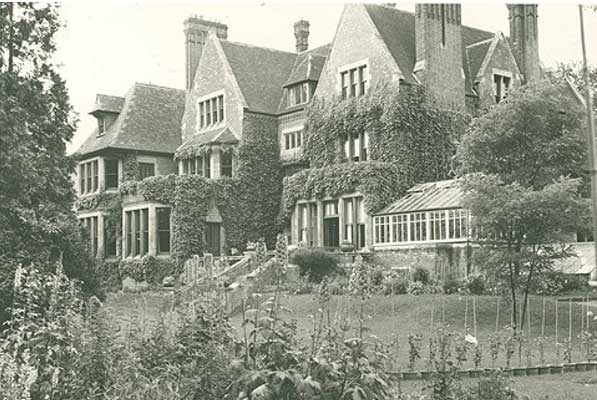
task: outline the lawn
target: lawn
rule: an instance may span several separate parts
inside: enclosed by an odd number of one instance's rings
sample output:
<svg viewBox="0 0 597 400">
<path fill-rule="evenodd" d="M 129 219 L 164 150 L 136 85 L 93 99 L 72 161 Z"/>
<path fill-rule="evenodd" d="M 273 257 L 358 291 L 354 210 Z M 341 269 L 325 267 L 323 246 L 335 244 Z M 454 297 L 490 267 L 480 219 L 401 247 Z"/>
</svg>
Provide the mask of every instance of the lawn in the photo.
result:
<svg viewBox="0 0 597 400">
<path fill-rule="evenodd" d="M 395 352 L 395 364 L 401 369 L 405 369 L 408 362 L 408 336 L 413 333 L 419 333 L 423 335 L 422 359 L 415 364 L 415 369 L 424 369 L 428 352 L 427 342 L 434 327 L 443 321 L 448 324 L 453 331 L 464 333 L 465 312 L 467 300 L 466 296 L 450 295 L 430 295 L 412 296 L 408 295 L 388 296 L 377 295 L 365 303 L 365 312 L 368 316 L 366 324 L 370 329 L 369 333 L 385 341 L 397 338 L 398 348 Z M 168 293 L 147 292 L 143 294 L 120 293 L 110 295 L 106 305 L 112 309 L 112 314 L 124 322 L 137 318 L 156 320 L 161 312 L 167 311 L 172 306 L 173 296 Z M 299 338 L 307 345 L 311 335 L 313 323 L 311 316 L 317 312 L 317 305 L 312 295 L 291 295 L 283 294 L 281 303 L 290 310 L 285 318 L 296 320 Z M 482 367 L 491 367 L 488 349 L 489 336 L 496 331 L 497 298 L 489 296 L 477 296 L 475 300 L 476 310 L 477 338 L 484 348 Z M 560 344 L 560 358 L 558 359 L 555 345 L 556 327 L 555 307 L 556 302 L 554 298 L 547 298 L 544 331 L 546 337 L 545 352 L 546 363 L 553 364 L 562 363 L 563 348 Z M 577 336 L 581 331 L 581 319 L 587 314 L 579 303 L 572 303 L 572 336 L 573 340 L 572 361 L 584 361 Z M 532 297 L 530 302 L 531 314 L 531 337 L 535 338 L 542 333 L 542 297 Z M 558 338 L 560 342 L 569 336 L 569 303 L 559 301 L 558 310 Z M 501 299 L 499 327 L 505 325 L 510 321 L 509 306 Z M 343 296 L 333 296 L 331 300 L 331 314 L 333 318 L 338 308 L 349 299 Z M 472 298 L 468 298 L 467 324 L 470 333 L 474 335 Z M 512 366 L 526 365 L 526 360 L 523 354 L 521 362 L 516 352 L 512 360 Z M 242 317 L 237 313 L 231 317 L 233 325 L 239 327 Z M 531 341 L 534 355 L 534 363 L 538 363 L 539 359 L 536 342 Z M 501 351 L 497 366 L 505 366 L 504 352 Z M 471 353 L 465 367 L 472 367 Z M 357 317 L 356 310 L 352 315 L 353 324 Z M 597 307 L 594 311 L 597 316 Z"/>
<path fill-rule="evenodd" d="M 532 400 L 558 400 L 562 399 L 571 400 L 587 400 L 596 398 L 597 388 L 597 372 L 593 371 L 568 374 L 546 375 L 527 377 L 516 377 L 513 381 L 513 387 L 520 398 L 527 396 Z M 411 392 L 421 390 L 427 382 L 421 381 L 406 381 L 401 384 L 401 390 L 405 392 Z M 476 379 L 466 379 L 463 384 L 470 385 L 476 385 Z"/>
</svg>

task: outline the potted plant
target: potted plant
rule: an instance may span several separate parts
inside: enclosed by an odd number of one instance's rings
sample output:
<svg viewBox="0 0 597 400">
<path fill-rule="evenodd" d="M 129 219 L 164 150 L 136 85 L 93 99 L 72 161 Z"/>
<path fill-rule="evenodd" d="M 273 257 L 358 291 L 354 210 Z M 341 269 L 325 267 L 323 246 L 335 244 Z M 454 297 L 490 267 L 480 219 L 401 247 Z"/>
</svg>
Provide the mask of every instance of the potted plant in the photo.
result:
<svg viewBox="0 0 597 400">
<path fill-rule="evenodd" d="M 345 253 L 354 251 L 354 246 L 352 242 L 348 241 L 344 240 L 346 241 L 342 241 L 340 245 L 340 250 Z"/>
</svg>

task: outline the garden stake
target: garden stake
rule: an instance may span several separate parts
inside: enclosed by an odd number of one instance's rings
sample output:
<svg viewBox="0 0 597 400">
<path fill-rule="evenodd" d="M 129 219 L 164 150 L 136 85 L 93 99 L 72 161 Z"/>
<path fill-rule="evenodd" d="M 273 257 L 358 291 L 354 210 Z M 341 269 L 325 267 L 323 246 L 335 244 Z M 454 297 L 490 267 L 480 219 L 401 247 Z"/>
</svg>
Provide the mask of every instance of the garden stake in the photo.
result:
<svg viewBox="0 0 597 400">
<path fill-rule="evenodd" d="M 545 311 L 546 299 L 547 298 L 543 297 L 542 314 L 542 321 L 541 336 L 544 337 L 545 335 L 545 315 L 546 317 Z"/>
<path fill-rule="evenodd" d="M 569 340 L 571 340 L 572 336 L 572 302 L 570 298 L 569 300 Z"/>
<path fill-rule="evenodd" d="M 500 307 L 500 297 L 498 297 L 497 300 L 497 306 L 496 317 L 496 321 L 495 332 L 499 331 L 498 330 L 499 325 Z"/>
<path fill-rule="evenodd" d="M 467 295 L 465 302 L 465 307 L 464 324 L 464 330 L 466 333 L 467 329 L 467 325 L 468 307 L 468 297 Z"/>
<path fill-rule="evenodd" d="M 476 310 L 476 299 L 477 298 L 473 297 L 473 317 L 474 335 L 476 339 L 477 337 L 477 329 Z"/>
<path fill-rule="evenodd" d="M 555 338 L 556 346 L 557 348 L 558 340 L 558 301 L 556 298 L 555 309 Z"/>
<path fill-rule="evenodd" d="M 434 330 L 434 307 L 435 301 L 432 301 L 431 308 L 431 332 L 435 331 Z"/>
<path fill-rule="evenodd" d="M 581 304 L 581 332 L 585 331 L 584 330 L 585 312 L 584 310 L 585 306 L 584 301 L 582 301 Z"/>
<path fill-rule="evenodd" d="M 445 296 L 442 296 L 442 324 L 445 324 Z"/>
<path fill-rule="evenodd" d="M 531 313 L 530 304 L 530 298 L 527 298 L 527 318 L 528 336 L 530 342 L 530 340 L 532 335 L 531 332 L 531 319 L 530 317 Z"/>
</svg>

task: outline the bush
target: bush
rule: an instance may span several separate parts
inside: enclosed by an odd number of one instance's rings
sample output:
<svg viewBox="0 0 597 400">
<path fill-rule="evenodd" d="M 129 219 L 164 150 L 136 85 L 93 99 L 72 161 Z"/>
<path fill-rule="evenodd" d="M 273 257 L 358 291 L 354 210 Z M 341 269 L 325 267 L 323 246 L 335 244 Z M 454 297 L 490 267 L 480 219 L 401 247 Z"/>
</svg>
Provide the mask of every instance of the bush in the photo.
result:
<svg viewBox="0 0 597 400">
<path fill-rule="evenodd" d="M 425 293 L 425 287 L 423 283 L 419 281 L 410 281 L 408 284 L 407 289 L 407 293 L 413 295 L 420 295 Z"/>
<path fill-rule="evenodd" d="M 383 284 L 385 277 L 385 273 L 384 268 L 379 266 L 376 266 L 369 269 L 369 281 L 370 285 L 376 289 L 381 287 Z"/>
<path fill-rule="evenodd" d="M 150 256 L 145 256 L 140 259 L 125 260 L 121 260 L 119 266 L 121 278 L 131 277 L 138 282 L 145 281 L 153 285 L 161 285 L 164 277 L 172 275 L 175 276 L 180 272 L 177 267 L 176 262 L 171 258 L 161 258 Z"/>
<path fill-rule="evenodd" d="M 392 272 L 385 276 L 383 284 L 384 286 L 384 294 L 388 295 L 393 294 L 406 294 L 408 289 L 409 281 L 407 278 L 395 272 Z"/>
<path fill-rule="evenodd" d="M 415 282 L 419 282 L 423 284 L 423 285 L 427 285 L 429 283 L 430 279 L 430 274 L 428 270 L 422 267 L 416 267 L 412 273 L 412 280 Z"/>
<path fill-rule="evenodd" d="M 329 283 L 330 295 L 344 295 L 348 286 L 349 281 L 347 276 L 344 274 L 340 275 L 336 275 Z"/>
<path fill-rule="evenodd" d="M 290 263 L 297 265 L 301 276 L 308 276 L 309 281 L 317 283 L 321 282 L 322 278 L 326 276 L 335 275 L 341 273 L 341 271 L 338 266 L 338 260 L 331 254 L 322 249 L 300 249 L 293 253 L 290 258 Z"/>
<path fill-rule="evenodd" d="M 464 285 L 464 282 L 452 276 L 450 276 L 446 279 L 445 279 L 442 285 L 443 291 L 446 294 L 453 294 L 459 292 L 463 289 Z"/>
<path fill-rule="evenodd" d="M 485 279 L 481 276 L 473 276 L 475 277 L 470 277 L 467 281 L 466 287 L 470 294 L 475 295 L 481 295 L 485 294 L 486 290 L 485 285 Z"/>
</svg>

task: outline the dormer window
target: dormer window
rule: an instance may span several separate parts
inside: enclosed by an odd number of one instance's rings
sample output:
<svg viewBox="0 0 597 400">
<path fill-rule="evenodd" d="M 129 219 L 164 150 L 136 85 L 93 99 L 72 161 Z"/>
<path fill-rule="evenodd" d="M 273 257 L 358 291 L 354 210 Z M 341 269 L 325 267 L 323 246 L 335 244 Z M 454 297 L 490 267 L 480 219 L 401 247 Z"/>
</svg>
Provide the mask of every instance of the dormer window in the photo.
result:
<svg viewBox="0 0 597 400">
<path fill-rule="evenodd" d="M 288 95 L 288 107 L 292 107 L 297 105 L 304 104 L 308 102 L 310 98 L 310 90 L 308 81 L 303 83 L 298 84 L 288 87 L 287 91 Z"/>
<path fill-rule="evenodd" d="M 356 97 L 364 95 L 368 92 L 369 84 L 368 68 L 366 63 L 356 63 L 358 64 L 345 67 L 340 70 L 340 86 L 342 99 L 346 99 L 350 97 Z"/>
<path fill-rule="evenodd" d="M 218 95 L 202 100 L 198 102 L 198 122 L 199 128 L 204 128 L 212 126 L 223 122 L 225 117 L 224 110 L 224 95 Z"/>
</svg>

